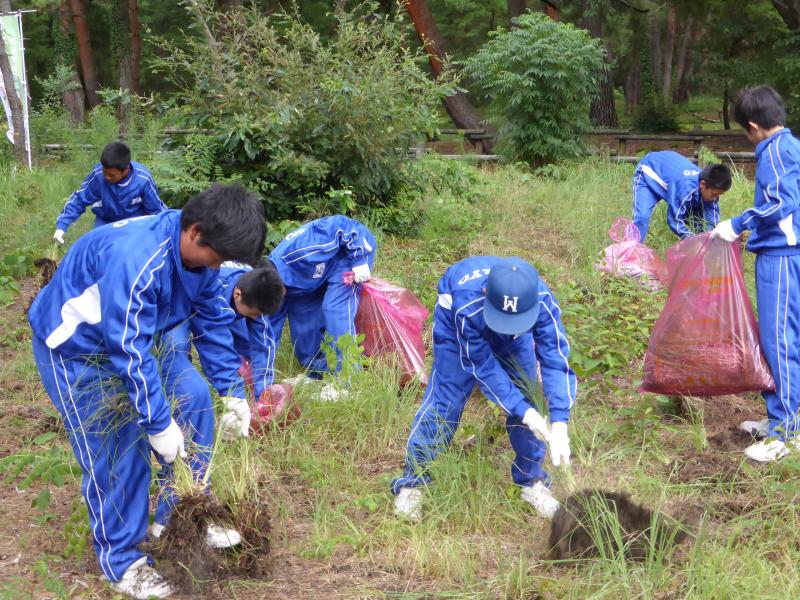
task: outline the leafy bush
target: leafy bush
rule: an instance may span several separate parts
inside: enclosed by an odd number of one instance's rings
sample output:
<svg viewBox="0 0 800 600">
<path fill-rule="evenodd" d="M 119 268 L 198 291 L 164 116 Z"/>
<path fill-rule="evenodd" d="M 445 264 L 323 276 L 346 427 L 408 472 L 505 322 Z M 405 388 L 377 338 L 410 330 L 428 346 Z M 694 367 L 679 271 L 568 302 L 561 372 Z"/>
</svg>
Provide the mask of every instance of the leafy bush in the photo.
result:
<svg viewBox="0 0 800 600">
<path fill-rule="evenodd" d="M 165 41 L 167 55 L 156 66 L 180 91 L 171 101 L 181 125 L 207 132 L 188 139 L 184 155 L 174 167 L 176 177 L 170 182 L 159 183 L 171 193 L 188 195 L 214 180 L 237 179 L 263 197 L 270 220 L 295 216 L 300 206 L 311 206 L 322 197 L 337 202 L 344 200 L 343 189 L 352 192 L 353 207 L 388 202 L 403 183 L 404 170 L 400 168 L 412 141 L 433 130 L 440 99 L 453 89 L 447 77 L 436 84 L 418 65 L 423 50 L 408 47 L 401 10 L 386 17 L 370 11 L 372 6 L 366 3 L 351 13 L 338 15 L 335 32 L 324 40 L 296 15 L 279 14 L 266 16 L 254 8 L 219 12 L 202 7 L 193 12 L 203 35 L 188 37 L 180 47 Z"/>
<path fill-rule="evenodd" d="M 589 116 L 590 101 L 596 92 L 604 58 L 604 51 L 599 40 L 594 39 L 585 31 L 568 24 L 553 21 L 543 14 L 528 13 L 513 20 L 515 28 L 508 30 L 500 29 L 490 33 L 492 39 L 465 63 L 465 71 L 490 101 L 489 107 L 499 128 L 499 151 L 513 159 L 523 160 L 536 165 L 582 153 L 581 133 L 590 127 Z"/>
<path fill-rule="evenodd" d="M 643 133 L 657 133 L 676 132 L 680 130 L 680 124 L 677 118 L 675 109 L 671 104 L 667 104 L 655 95 L 651 95 L 640 108 L 635 117 L 633 127 L 635 130 Z"/>
</svg>

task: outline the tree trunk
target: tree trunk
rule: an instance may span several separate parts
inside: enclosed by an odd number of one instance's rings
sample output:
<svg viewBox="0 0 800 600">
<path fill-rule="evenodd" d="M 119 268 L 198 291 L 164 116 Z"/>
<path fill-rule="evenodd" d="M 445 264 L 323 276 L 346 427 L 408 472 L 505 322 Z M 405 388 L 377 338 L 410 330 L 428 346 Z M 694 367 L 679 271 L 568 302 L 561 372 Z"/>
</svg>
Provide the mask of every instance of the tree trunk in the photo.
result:
<svg viewBox="0 0 800 600">
<path fill-rule="evenodd" d="M 0 74 L 2 78 L 11 112 L 11 120 L 13 128 L 14 152 L 15 159 L 18 165 L 27 165 L 27 154 L 25 146 L 25 127 L 23 109 L 23 105 L 18 93 L 14 80 L 13 73 L 1 28 L 0 31 Z"/>
<path fill-rule="evenodd" d="M 663 81 L 663 66 L 661 48 L 661 29 L 659 20 L 657 15 L 651 16 L 650 31 L 650 49 L 651 69 L 653 84 L 653 96 L 657 95 L 657 90 L 658 82 Z"/>
<path fill-rule="evenodd" d="M 549 18 L 554 21 L 559 21 L 559 10 L 556 5 L 549 2 L 545 2 L 545 7 L 546 13 Z"/>
<path fill-rule="evenodd" d="M 507 0 L 507 9 L 509 20 L 513 19 L 522 15 L 526 8 L 526 0 Z"/>
<path fill-rule="evenodd" d="M 444 44 L 440 33 L 434 21 L 426 0 L 408 0 L 405 6 L 414 24 L 416 32 L 427 53 L 433 72 L 437 78 L 441 73 L 444 51 Z M 477 112 L 463 92 L 458 92 L 452 96 L 445 98 L 444 103 L 446 110 L 456 126 L 462 129 L 484 129 L 489 133 L 495 134 L 495 130 L 483 122 Z M 483 144 L 486 151 L 490 152 L 493 145 L 491 140 L 485 140 Z"/>
<path fill-rule="evenodd" d="M 70 68 L 71 74 L 70 80 L 62 95 L 64 104 L 70 116 L 71 123 L 75 124 L 79 124 L 83 122 L 85 117 L 84 110 L 85 97 L 76 68 L 75 55 L 57 57 Z M 69 40 L 73 39 L 72 24 L 71 14 L 69 4 L 69 0 L 62 0 L 59 5 L 59 20 L 60 32 L 65 40 Z"/>
<path fill-rule="evenodd" d="M 727 80 L 724 85 L 723 100 L 722 115 L 723 121 L 723 125 L 725 130 L 731 130 L 729 115 L 729 103 L 730 99 L 729 86 Z"/>
<path fill-rule="evenodd" d="M 93 108 L 100 104 L 100 99 L 98 94 L 99 86 L 96 74 L 93 57 L 90 34 L 83 3 L 83 0 L 70 0 L 70 4 L 72 11 L 75 30 L 83 76 L 83 81 L 87 99 L 91 108 Z"/>
<path fill-rule="evenodd" d="M 612 74 L 607 62 L 603 62 L 603 70 L 599 82 L 599 88 L 597 94 L 592 100 L 590 107 L 590 119 L 593 125 L 599 127 L 617 127 L 619 123 L 614 100 L 614 84 Z M 593 37 L 602 40 L 603 36 L 603 14 L 600 10 L 588 11 L 588 6 L 584 2 L 584 24 Z M 610 50 L 606 45 L 607 58 L 611 59 Z"/>
<path fill-rule="evenodd" d="M 669 103 L 671 98 L 672 66 L 676 35 L 677 10 L 674 5 L 670 5 L 667 12 L 666 23 L 666 36 L 663 55 L 663 74 L 662 97 L 665 104 Z"/>
<path fill-rule="evenodd" d="M 11 1 L 9 0 L 0 0 L 0 12 L 11 12 L 12 8 L 11 7 Z"/>
<path fill-rule="evenodd" d="M 611 70 L 607 64 L 604 64 L 598 94 L 592 101 L 590 109 L 590 118 L 593 125 L 597 127 L 607 127 L 612 128 L 620 126 L 614 100 L 614 84 Z"/>
<path fill-rule="evenodd" d="M 792 30 L 796 30 L 800 29 L 800 0 L 772 0 L 773 5 L 784 21 L 787 26 Z"/>
<path fill-rule="evenodd" d="M 120 39 L 116 40 L 116 58 L 119 78 L 120 96 L 117 105 L 117 115 L 120 131 L 120 138 L 124 140 L 127 135 L 130 118 L 131 95 L 133 91 L 133 76 L 131 44 L 131 0 L 117 0 L 116 15 Z"/>
<path fill-rule="evenodd" d="M 644 41 L 643 30 L 640 26 L 641 18 L 633 21 L 631 45 L 631 50 L 627 57 L 628 65 L 625 87 L 626 110 L 628 114 L 636 114 L 641 100 L 641 54 Z"/>
<path fill-rule="evenodd" d="M 673 94 L 673 102 L 683 102 L 688 100 L 688 84 L 686 75 L 689 71 L 690 60 L 690 50 L 691 44 L 694 38 L 693 33 L 693 19 L 691 15 L 687 19 L 685 24 L 684 33 L 678 56 L 675 78 L 675 86 Z"/>
<path fill-rule="evenodd" d="M 137 95 L 141 94 L 140 75 L 141 47 L 141 36 L 138 15 L 138 0 L 129 0 L 130 8 L 129 14 L 130 30 L 131 76 L 131 90 Z"/>
</svg>

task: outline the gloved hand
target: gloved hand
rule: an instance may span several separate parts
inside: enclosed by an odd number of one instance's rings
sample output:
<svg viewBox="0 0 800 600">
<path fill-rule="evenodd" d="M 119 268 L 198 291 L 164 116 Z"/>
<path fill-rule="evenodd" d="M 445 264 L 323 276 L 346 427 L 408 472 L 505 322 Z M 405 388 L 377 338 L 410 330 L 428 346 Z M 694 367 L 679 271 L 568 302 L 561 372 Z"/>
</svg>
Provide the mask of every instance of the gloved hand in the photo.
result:
<svg viewBox="0 0 800 600">
<path fill-rule="evenodd" d="M 248 437 L 251 418 L 251 411 L 247 401 L 245 399 L 233 397 L 223 397 L 221 399 L 226 409 L 221 418 L 221 428 L 224 439 L 233 439 L 239 436 Z"/>
<path fill-rule="evenodd" d="M 733 242 L 740 236 L 733 229 L 732 221 L 730 219 L 721 222 L 714 228 L 711 234 L 711 238 L 720 238 L 728 242 Z"/>
<path fill-rule="evenodd" d="M 56 229 L 53 235 L 53 240 L 57 242 L 62 245 L 66 244 L 65 243 L 64 237 L 65 231 L 60 229 Z"/>
<path fill-rule="evenodd" d="M 566 422 L 554 422 L 551 427 L 549 444 L 552 464 L 557 467 L 563 463 L 565 466 L 569 466 L 571 453 L 569 442 L 568 431 Z"/>
<path fill-rule="evenodd" d="M 550 433 L 546 421 L 536 409 L 530 408 L 526 410 L 523 416 L 522 421 L 534 434 L 540 440 L 549 443 Z"/>
<path fill-rule="evenodd" d="M 352 271 L 354 275 L 354 280 L 356 284 L 359 284 L 365 282 L 371 278 L 371 274 L 370 270 L 369 265 L 365 263 L 365 264 L 359 266 L 353 267 Z"/>
<path fill-rule="evenodd" d="M 160 433 L 148 435 L 149 442 L 154 451 L 160 455 L 166 463 L 173 463 L 178 455 L 182 458 L 187 458 L 184 441 L 184 435 L 174 419 L 171 419 L 169 426 Z"/>
</svg>

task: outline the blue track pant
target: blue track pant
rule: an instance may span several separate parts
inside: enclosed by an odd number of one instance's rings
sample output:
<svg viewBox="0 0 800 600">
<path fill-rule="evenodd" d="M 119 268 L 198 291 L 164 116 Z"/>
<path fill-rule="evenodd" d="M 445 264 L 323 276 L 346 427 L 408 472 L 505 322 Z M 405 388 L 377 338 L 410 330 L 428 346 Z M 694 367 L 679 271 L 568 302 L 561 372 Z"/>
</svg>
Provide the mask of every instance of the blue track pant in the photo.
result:
<svg viewBox="0 0 800 600">
<path fill-rule="evenodd" d="M 44 387 L 63 420 L 68 438 L 82 472 L 82 494 L 87 505 L 93 543 L 101 569 L 109 580 L 118 581 L 129 566 L 144 554 L 136 547 L 145 539 L 149 518 L 149 490 L 151 474 L 151 449 L 145 432 L 137 423 L 138 415 L 131 406 L 126 389 L 101 357 L 65 357 L 48 348 L 43 341 L 33 337 L 33 353 Z M 187 438 L 187 447 L 200 451 L 192 458 L 191 465 L 198 481 L 205 472 L 213 439 L 214 420 L 208 386 L 188 360 L 188 350 L 184 353 L 177 351 L 164 353 L 161 369 L 162 381 L 170 397 L 176 396 L 175 418 Z M 156 515 L 157 522 L 166 523 L 175 498 L 167 491 L 161 494 Z"/>
<path fill-rule="evenodd" d="M 798 421 L 798 407 L 800 403 L 800 254 L 785 256 L 758 254 L 756 261 L 756 287 L 761 345 L 775 381 L 776 392 L 762 392 L 770 422 L 770 436 L 775 436 L 782 440 L 800 435 L 800 425 Z"/>
<path fill-rule="evenodd" d="M 189 324 L 185 323 L 163 335 L 157 346 L 158 361 L 166 397 L 172 401 L 174 409 L 174 418 L 184 433 L 190 468 L 195 482 L 200 482 L 204 477 L 211 458 L 214 436 L 214 416 L 211 395 L 208 384 L 192 363 L 190 351 Z M 154 522 L 164 525 L 168 523 L 170 515 L 178 498 L 171 488 L 163 486 L 159 495 Z M 172 465 L 163 465 L 159 474 L 159 481 L 172 481 Z"/>
<path fill-rule="evenodd" d="M 422 402 L 413 422 L 408 442 L 403 476 L 392 481 L 392 492 L 396 494 L 403 487 L 416 487 L 431 482 L 426 466 L 449 446 L 460 422 L 462 412 L 477 382 L 474 377 L 461 368 L 459 347 L 451 324 L 444 318 L 446 311 L 437 306 L 434 313 L 433 348 L 434 355 L 432 369 Z M 546 445 L 537 439 L 520 418 L 508 415 L 506 419 L 506 429 L 513 449 L 516 455 L 511 468 L 513 482 L 521 486 L 530 486 L 539 480 L 550 481 L 542 466 L 546 451 Z M 531 340 L 529 356 L 497 356 L 514 381 L 537 381 L 536 363 Z M 514 365 L 529 365 L 522 378 Z"/>
<path fill-rule="evenodd" d="M 667 186 L 649 167 L 645 169 L 641 166 L 637 166 L 633 178 L 632 189 L 633 203 L 633 222 L 640 232 L 640 241 L 644 243 L 649 227 L 651 215 L 654 209 L 663 196 L 667 194 Z"/>
<path fill-rule="evenodd" d="M 82 472 L 82 493 L 87 505 L 93 543 L 103 574 L 112 581 L 118 581 L 129 565 L 144 555 L 137 547 L 145 538 L 149 513 L 150 446 L 144 431 L 136 422 L 138 416 L 131 407 L 126 390 L 110 370 L 110 363 L 98 360 L 87 361 L 84 357 L 67 358 L 48 348 L 42 340 L 33 337 L 33 352 L 44 387 L 63 420 L 70 443 Z"/>
<path fill-rule="evenodd" d="M 285 300 L 278 312 L 271 316 L 270 320 L 276 342 L 276 352 L 280 342 L 285 319 L 288 318 L 291 339 L 297 359 L 308 371 L 320 373 L 328 371 L 326 356 L 320 349 L 326 332 L 335 340 L 346 335 L 356 336 L 355 319 L 360 299 L 361 285 L 347 285 L 342 282 L 343 274 L 352 268 L 348 265 L 337 268 L 332 268 L 324 283 L 315 290 L 309 291 L 287 286 Z M 337 371 L 341 370 L 341 352 L 337 346 Z"/>
</svg>

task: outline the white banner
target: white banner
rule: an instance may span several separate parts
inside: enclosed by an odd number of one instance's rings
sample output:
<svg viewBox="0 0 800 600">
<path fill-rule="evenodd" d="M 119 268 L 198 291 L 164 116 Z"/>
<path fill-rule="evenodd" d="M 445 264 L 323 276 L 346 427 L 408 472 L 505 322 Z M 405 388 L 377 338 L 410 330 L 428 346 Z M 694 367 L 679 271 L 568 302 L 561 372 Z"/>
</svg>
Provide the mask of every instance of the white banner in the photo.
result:
<svg viewBox="0 0 800 600">
<path fill-rule="evenodd" d="M 31 167 L 31 154 L 29 128 L 29 101 L 28 86 L 25 69 L 24 56 L 24 48 L 22 28 L 22 12 L 0 14 L 0 29 L 9 59 L 14 80 L 13 85 L 4 82 L 0 73 L 0 97 L 7 117 L 8 127 L 7 137 L 13 144 L 14 134 L 10 107 L 7 94 L 14 90 L 20 99 L 23 109 L 24 137 L 28 166 Z"/>
</svg>

